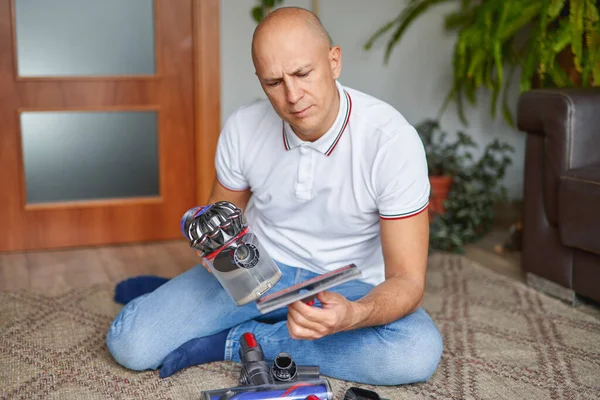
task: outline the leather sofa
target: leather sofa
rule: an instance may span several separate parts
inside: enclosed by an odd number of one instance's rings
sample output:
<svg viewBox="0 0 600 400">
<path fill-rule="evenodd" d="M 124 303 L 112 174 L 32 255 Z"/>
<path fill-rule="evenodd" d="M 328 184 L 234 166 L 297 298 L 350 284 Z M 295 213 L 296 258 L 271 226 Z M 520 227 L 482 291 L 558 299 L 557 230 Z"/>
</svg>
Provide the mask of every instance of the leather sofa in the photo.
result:
<svg viewBox="0 0 600 400">
<path fill-rule="evenodd" d="M 523 212 L 522 249 L 521 260 L 528 284 L 547 293 L 575 303 L 583 297 L 600 302 L 600 88 L 570 88 L 566 89 L 535 89 L 521 94 L 518 102 L 517 127 L 526 134 Z"/>
</svg>

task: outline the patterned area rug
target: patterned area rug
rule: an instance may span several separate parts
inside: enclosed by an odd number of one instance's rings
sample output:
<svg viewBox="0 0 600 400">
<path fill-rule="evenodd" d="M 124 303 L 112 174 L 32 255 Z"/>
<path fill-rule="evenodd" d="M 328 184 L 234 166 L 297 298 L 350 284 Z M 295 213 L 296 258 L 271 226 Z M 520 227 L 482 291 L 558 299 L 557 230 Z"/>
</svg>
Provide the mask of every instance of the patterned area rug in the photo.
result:
<svg viewBox="0 0 600 400">
<path fill-rule="evenodd" d="M 445 352 L 437 372 L 429 382 L 399 387 L 364 387 L 377 391 L 381 397 L 389 399 L 591 399 L 600 397 L 600 321 L 523 285 L 482 267 L 460 256 L 433 254 L 430 259 L 427 291 L 424 307 L 434 318 L 445 340 Z M 201 391 L 236 386 L 239 368 L 235 363 L 224 362 L 189 368 L 163 381 L 156 372 L 133 373 L 118 366 L 109 355 L 104 344 L 104 334 L 120 307 L 112 301 L 112 286 L 98 285 L 85 288 L 48 292 L 24 291 L 0 292 L 0 399 L 199 399 Z M 347 387 L 361 385 L 330 379 L 336 399 L 342 399 Z"/>
</svg>

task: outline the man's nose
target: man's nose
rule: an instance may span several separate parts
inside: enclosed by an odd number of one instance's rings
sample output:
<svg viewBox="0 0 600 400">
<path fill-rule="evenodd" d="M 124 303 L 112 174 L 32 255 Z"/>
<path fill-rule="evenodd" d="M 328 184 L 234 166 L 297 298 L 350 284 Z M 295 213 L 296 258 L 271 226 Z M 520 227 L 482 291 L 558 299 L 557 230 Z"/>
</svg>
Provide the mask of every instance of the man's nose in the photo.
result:
<svg viewBox="0 0 600 400">
<path fill-rule="evenodd" d="M 287 101 L 290 103 L 294 104 L 298 102 L 302 97 L 303 95 L 303 91 L 299 86 L 297 83 L 292 80 L 286 84 L 286 93 Z"/>
</svg>

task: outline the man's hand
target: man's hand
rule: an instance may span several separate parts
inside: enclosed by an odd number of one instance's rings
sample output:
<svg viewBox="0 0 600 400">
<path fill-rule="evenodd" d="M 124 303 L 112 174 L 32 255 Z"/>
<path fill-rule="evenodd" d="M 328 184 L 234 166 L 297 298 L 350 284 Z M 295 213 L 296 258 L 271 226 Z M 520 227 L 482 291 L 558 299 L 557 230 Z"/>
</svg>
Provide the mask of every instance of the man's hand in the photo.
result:
<svg viewBox="0 0 600 400">
<path fill-rule="evenodd" d="M 290 336 L 295 339 L 302 339 L 311 340 L 320 338 L 338 332 L 352 329 L 354 321 L 356 303 L 351 302 L 338 293 L 325 291 L 317 294 L 316 296 L 322 307 L 317 307 L 309 305 L 301 301 L 294 302 L 288 306 L 288 314 L 287 325 Z"/>
<path fill-rule="evenodd" d="M 299 301 L 288 306 L 288 329 L 291 337 L 295 339 L 317 339 L 338 332 L 390 323 L 416 310 L 420 305 L 424 291 L 428 251 L 429 228 L 427 211 L 405 219 L 381 221 L 381 234 L 385 265 L 385 281 L 375 287 L 361 299 L 351 302 L 338 293 L 325 291 L 316 295 L 322 304 L 322 308 L 314 307 Z"/>
</svg>

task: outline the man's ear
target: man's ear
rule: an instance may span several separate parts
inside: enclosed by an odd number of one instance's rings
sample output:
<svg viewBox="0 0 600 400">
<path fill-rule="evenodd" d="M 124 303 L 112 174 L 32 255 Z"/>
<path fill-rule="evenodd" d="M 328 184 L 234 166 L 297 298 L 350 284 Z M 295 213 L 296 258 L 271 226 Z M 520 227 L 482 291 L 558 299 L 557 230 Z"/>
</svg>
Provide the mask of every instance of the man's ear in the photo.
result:
<svg viewBox="0 0 600 400">
<path fill-rule="evenodd" d="M 329 51 L 329 59 L 330 65 L 334 79 L 338 79 L 341 74 L 342 64 L 342 49 L 338 46 L 333 46 Z"/>
</svg>

